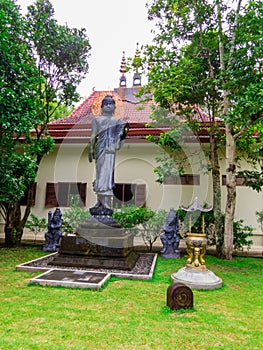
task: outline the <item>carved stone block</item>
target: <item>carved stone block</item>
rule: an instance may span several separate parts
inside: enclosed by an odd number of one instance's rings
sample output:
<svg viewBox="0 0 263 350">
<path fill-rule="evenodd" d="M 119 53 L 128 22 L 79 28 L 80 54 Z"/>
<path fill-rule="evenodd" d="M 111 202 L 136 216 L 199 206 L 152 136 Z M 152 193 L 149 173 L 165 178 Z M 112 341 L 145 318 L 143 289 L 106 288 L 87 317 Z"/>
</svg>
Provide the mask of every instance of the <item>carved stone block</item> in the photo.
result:
<svg viewBox="0 0 263 350">
<path fill-rule="evenodd" d="M 181 283 L 174 283 L 168 287 L 167 292 L 167 305 L 170 309 L 174 310 L 178 310 L 182 308 L 184 309 L 193 308 L 193 293 L 191 289 L 187 286 Z"/>
</svg>

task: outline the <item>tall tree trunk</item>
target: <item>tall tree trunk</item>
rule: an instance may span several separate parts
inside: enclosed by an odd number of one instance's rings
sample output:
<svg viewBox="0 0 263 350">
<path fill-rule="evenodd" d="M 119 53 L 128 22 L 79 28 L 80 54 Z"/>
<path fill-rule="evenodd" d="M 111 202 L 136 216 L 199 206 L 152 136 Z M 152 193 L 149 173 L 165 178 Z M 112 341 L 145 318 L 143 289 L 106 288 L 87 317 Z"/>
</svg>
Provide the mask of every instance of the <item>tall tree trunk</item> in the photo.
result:
<svg viewBox="0 0 263 350">
<path fill-rule="evenodd" d="M 34 183 L 32 183 L 28 191 L 27 204 L 23 215 L 22 216 L 20 200 L 15 201 L 12 205 L 8 205 L 6 210 L 5 219 L 5 246 L 10 247 L 19 246 L 21 242 L 25 225 L 28 218 L 30 214 L 32 203 L 33 191 Z"/>
<path fill-rule="evenodd" d="M 232 260 L 233 246 L 234 237 L 233 226 L 234 218 L 236 203 L 236 164 L 235 160 L 236 148 L 236 141 L 234 137 L 231 132 L 231 126 L 228 124 L 226 124 L 226 180 L 227 194 L 225 214 L 224 235 L 224 255 L 227 260 Z"/>
<path fill-rule="evenodd" d="M 230 124 L 226 123 L 226 176 L 227 196 L 225 213 L 224 234 L 224 257 L 229 260 L 232 260 L 233 244 L 234 237 L 233 232 L 234 217 L 236 202 L 236 164 L 235 160 L 236 148 L 236 142 L 235 138 L 232 134 L 232 128 Z M 226 71 L 225 59 L 224 57 L 225 53 L 223 41 L 223 28 L 222 15 L 221 2 L 218 0 L 216 1 L 219 31 L 219 45 L 220 67 L 222 74 Z M 234 29 L 230 44 L 227 66 L 229 67 L 232 62 L 235 45 L 236 32 Z M 230 102 L 229 98 L 230 92 L 226 90 L 224 92 L 224 108 L 223 113 L 226 117 L 229 112 Z M 235 17 L 234 28 L 237 27 L 241 8 L 242 0 L 238 0 L 235 12 Z"/>
<path fill-rule="evenodd" d="M 5 245 L 8 247 L 20 246 L 21 240 L 23 233 L 23 229 L 20 224 L 21 222 L 21 213 L 20 204 L 17 200 L 14 204 L 9 206 L 7 212 L 6 211 L 5 230 Z"/>
<path fill-rule="evenodd" d="M 221 198 L 221 194 L 220 173 L 220 169 L 218 157 L 218 142 L 215 137 L 215 133 L 213 130 L 210 135 L 210 159 L 212 170 L 213 195 L 213 206 L 215 221 L 215 231 L 216 249 L 216 253 L 218 257 L 223 257 L 223 238 L 222 221 Z"/>
</svg>

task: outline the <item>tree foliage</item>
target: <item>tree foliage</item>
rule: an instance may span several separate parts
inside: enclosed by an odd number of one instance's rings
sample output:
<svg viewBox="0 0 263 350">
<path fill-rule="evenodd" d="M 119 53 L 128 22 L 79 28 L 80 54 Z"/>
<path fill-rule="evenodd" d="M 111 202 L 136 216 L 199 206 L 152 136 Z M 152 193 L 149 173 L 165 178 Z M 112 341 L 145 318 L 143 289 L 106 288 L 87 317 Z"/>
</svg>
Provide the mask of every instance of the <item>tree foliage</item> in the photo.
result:
<svg viewBox="0 0 263 350">
<path fill-rule="evenodd" d="M 55 111 L 56 107 L 62 104 L 69 105 L 73 102 L 78 100 L 79 96 L 76 92 L 76 88 L 88 72 L 88 62 L 90 46 L 85 29 L 70 28 L 66 25 L 59 25 L 57 21 L 54 17 L 54 9 L 49 0 L 38 0 L 35 4 L 28 7 L 28 14 L 25 16 L 28 24 L 28 38 L 33 50 L 37 67 L 42 81 L 38 88 L 38 113 L 47 123 Z M 55 106 L 51 102 L 59 102 Z"/>
<path fill-rule="evenodd" d="M 32 124 L 32 120 L 34 119 L 36 87 L 38 79 L 36 69 L 33 58 L 30 54 L 29 46 L 24 37 L 25 27 L 25 23 L 22 19 L 17 7 L 13 1 L 2 0 L 0 11 L 0 31 L 1 35 L 0 46 L 0 146 L 1 159 L 0 176 L 1 181 L 0 192 L 0 202 L 13 201 L 22 196 L 25 189 L 28 184 L 27 179 L 33 177 L 31 172 L 26 179 L 23 175 L 23 169 L 34 169 L 34 160 L 31 158 L 27 149 L 24 150 L 23 160 L 18 153 L 13 151 L 18 142 L 19 138 L 28 131 Z"/>
<path fill-rule="evenodd" d="M 19 244 L 32 204 L 33 187 L 39 164 L 43 156 L 53 148 L 53 140 L 48 135 L 47 125 L 62 105 L 66 108 L 78 99 L 76 88 L 88 71 L 88 62 L 90 46 L 88 38 L 84 29 L 70 28 L 66 25 L 59 25 L 54 17 L 54 10 L 49 0 L 37 0 L 35 4 L 29 7 L 27 16 L 22 17 L 14 0 L 1 0 L 0 19 L 1 32 L 0 55 L 1 77 L 0 88 L 0 135 L 1 157 L 1 180 L 0 201 L 1 213 L 5 221 L 6 245 Z M 27 204 L 22 216 L 20 198 L 28 192 Z"/>
<path fill-rule="evenodd" d="M 241 0 L 235 1 L 230 8 L 227 1 L 155 0 L 148 4 L 149 19 L 155 21 L 156 27 L 154 34 L 153 45 L 147 47 L 145 52 L 147 64 L 150 68 L 148 76 L 149 80 L 149 87 L 153 92 L 155 101 L 162 107 L 172 112 L 176 109 L 191 127 L 193 119 L 189 112 L 196 104 L 206 112 L 209 125 L 208 131 L 210 144 L 209 157 L 213 176 L 214 208 L 220 214 L 220 172 L 218 160 L 218 148 L 222 140 L 219 119 L 225 121 L 226 141 L 226 150 L 227 198 L 225 217 L 225 235 L 223 253 L 226 258 L 231 259 L 233 247 L 233 227 L 236 195 L 235 180 L 239 159 L 235 149 L 245 150 L 247 156 L 255 152 L 256 145 L 261 140 L 263 75 L 262 65 L 263 49 L 262 41 L 263 15 L 263 3 L 258 0 L 249 0 L 243 4 Z M 162 136 L 160 142 L 164 140 L 170 142 L 170 138 Z M 252 166 L 256 165 L 258 158 L 254 156 Z M 218 227 L 223 226 L 218 222 Z"/>
</svg>

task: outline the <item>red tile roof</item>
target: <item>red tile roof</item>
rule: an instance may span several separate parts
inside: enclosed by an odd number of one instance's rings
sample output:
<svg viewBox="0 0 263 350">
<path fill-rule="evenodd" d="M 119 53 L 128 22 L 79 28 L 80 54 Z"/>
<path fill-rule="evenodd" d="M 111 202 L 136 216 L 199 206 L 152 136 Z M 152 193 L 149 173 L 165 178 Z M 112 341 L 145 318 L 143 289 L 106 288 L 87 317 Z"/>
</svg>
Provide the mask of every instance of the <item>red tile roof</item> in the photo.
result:
<svg viewBox="0 0 263 350">
<path fill-rule="evenodd" d="M 66 142 L 67 143 L 85 143 L 89 142 L 91 131 L 91 123 L 93 118 L 100 114 L 101 102 L 104 96 L 108 94 L 111 94 L 115 100 L 116 106 L 115 116 L 121 118 L 130 124 L 130 129 L 126 140 L 138 142 L 145 140 L 145 136 L 151 134 L 158 135 L 167 130 L 167 127 L 158 128 L 147 128 L 145 124 L 149 123 L 151 121 L 150 117 L 152 101 L 142 103 L 134 93 L 138 92 L 138 88 L 133 88 L 120 88 L 113 91 L 95 91 L 79 106 L 67 117 L 54 121 L 49 124 L 49 129 L 50 135 L 54 138 L 56 143 Z M 198 106 L 195 106 L 196 114 L 197 119 L 207 125 L 208 117 Z M 203 129 L 200 135 L 204 142 L 209 142 L 207 132 Z"/>
<path fill-rule="evenodd" d="M 121 99 L 117 93 L 113 91 L 94 91 L 88 98 L 67 117 L 62 119 L 59 119 L 49 124 L 51 125 L 70 124 L 89 124 L 95 116 L 99 115 L 101 101 L 105 95 L 110 94 L 114 97 L 116 104 L 116 109 L 115 116 L 120 117 L 126 121 L 138 123 L 146 123 L 150 122 L 149 115 L 151 111 L 151 106 L 152 102 L 141 103 L 139 102 L 129 101 L 125 99 Z"/>
</svg>

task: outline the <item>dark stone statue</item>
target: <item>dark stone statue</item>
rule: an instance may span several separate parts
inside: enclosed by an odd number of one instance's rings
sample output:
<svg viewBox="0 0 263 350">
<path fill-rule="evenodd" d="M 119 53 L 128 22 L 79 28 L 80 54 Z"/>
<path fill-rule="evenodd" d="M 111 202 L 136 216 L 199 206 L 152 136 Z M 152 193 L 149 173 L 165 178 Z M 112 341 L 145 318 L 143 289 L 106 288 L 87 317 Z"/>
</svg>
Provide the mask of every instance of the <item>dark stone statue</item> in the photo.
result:
<svg viewBox="0 0 263 350">
<path fill-rule="evenodd" d="M 58 250 L 60 243 L 60 241 L 62 234 L 61 228 L 62 224 L 62 216 L 61 212 L 59 208 L 56 208 L 54 213 L 53 216 L 51 211 L 49 211 L 48 216 L 48 231 L 45 235 L 46 244 L 44 245 L 43 250 L 44 251 L 54 252 Z"/>
<path fill-rule="evenodd" d="M 89 161 L 91 162 L 95 158 L 96 166 L 96 179 L 93 184 L 97 197 L 97 202 L 93 208 L 90 208 L 97 214 L 99 211 L 95 209 L 106 209 L 107 215 L 112 213 L 107 211 L 110 207 L 110 200 L 113 194 L 114 182 L 114 171 L 116 150 L 120 149 L 123 141 L 127 135 L 129 126 L 120 119 L 113 116 L 114 112 L 116 108 L 114 98 L 110 95 L 106 95 L 102 101 L 101 107 L 102 115 L 93 119 L 92 124 L 92 131 L 90 143 Z"/>
<path fill-rule="evenodd" d="M 175 215 L 174 209 L 170 209 L 170 211 L 167 216 L 163 224 L 163 229 L 165 233 L 160 236 L 161 241 L 163 245 L 163 249 L 160 252 L 162 257 L 167 258 L 179 258 L 180 256 L 180 252 L 178 248 L 180 241 L 180 237 L 178 233 L 179 229 L 179 217 L 178 213 L 176 214 Z"/>
<path fill-rule="evenodd" d="M 106 95 L 101 102 L 101 116 L 94 117 L 92 121 L 92 130 L 90 142 L 89 161 L 95 160 L 96 170 L 96 178 L 93 184 L 94 190 L 97 196 L 97 203 L 90 209 L 91 217 L 77 227 L 76 231 L 78 235 L 74 237 L 64 236 L 62 238 L 58 256 L 56 256 L 50 264 L 52 265 L 71 266 L 79 266 L 87 268 L 94 268 L 132 270 L 134 267 L 139 257 L 138 253 L 133 249 L 133 235 L 127 233 L 115 219 L 112 215 L 113 211 L 110 204 L 113 195 L 114 181 L 114 172 L 116 151 L 120 149 L 129 129 L 129 125 L 124 123 L 121 119 L 113 116 L 116 108 L 115 101 L 111 95 Z"/>
</svg>

